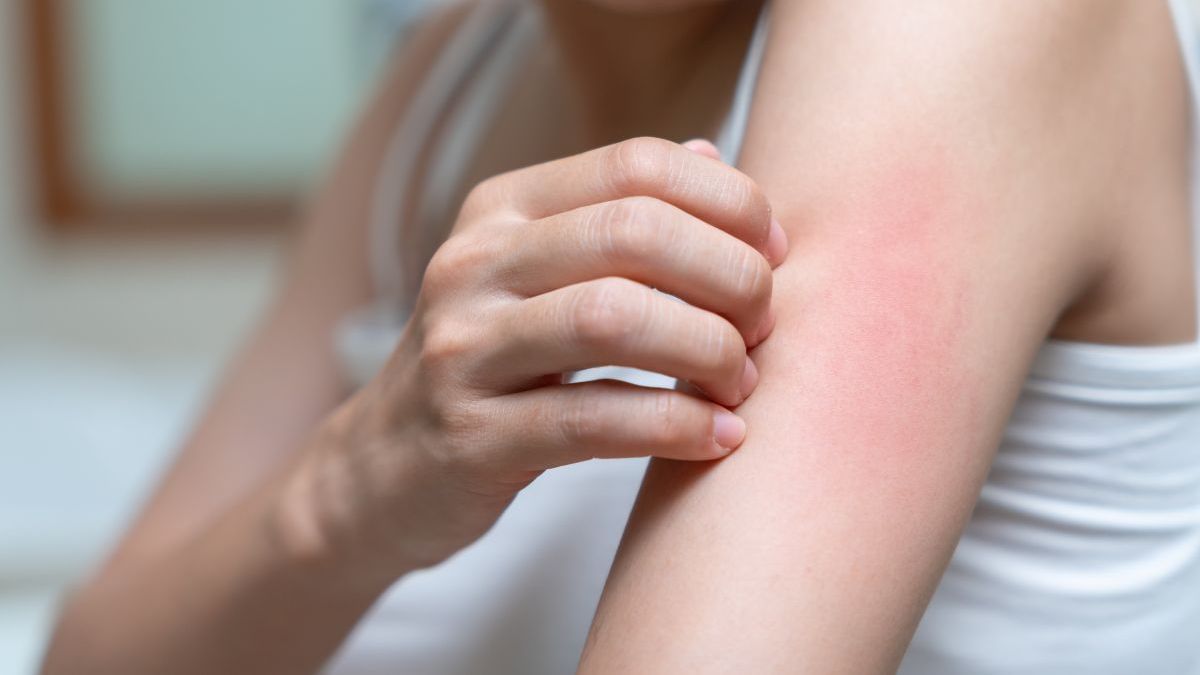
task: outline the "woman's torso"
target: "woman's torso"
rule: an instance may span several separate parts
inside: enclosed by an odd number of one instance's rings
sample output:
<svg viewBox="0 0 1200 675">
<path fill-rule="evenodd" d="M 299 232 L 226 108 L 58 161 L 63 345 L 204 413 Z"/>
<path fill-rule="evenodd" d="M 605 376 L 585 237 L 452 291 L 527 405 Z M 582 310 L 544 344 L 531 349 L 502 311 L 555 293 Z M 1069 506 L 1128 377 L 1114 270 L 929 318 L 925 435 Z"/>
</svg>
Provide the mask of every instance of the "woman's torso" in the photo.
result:
<svg viewBox="0 0 1200 675">
<path fill-rule="evenodd" d="M 1200 650 L 1189 637 L 1200 633 L 1200 346 L 1119 347 L 1050 340 L 1043 348 L 1023 389 L 977 509 L 913 642 L 902 673 L 1200 673 Z M 555 673 L 572 671 L 646 463 L 643 459 L 585 463 L 549 472 L 523 493 L 487 536 L 443 565 L 402 579 L 361 624 L 330 667 L 330 673 Z M 382 303 L 348 321 L 340 341 L 343 358 L 360 381 L 378 368 L 397 335 L 427 260 L 469 186 L 491 174 L 583 149 L 551 59 L 547 58 L 537 14 L 522 2 L 496 3 L 465 22 L 444 72 L 432 74 L 422 94 L 430 104 L 426 119 L 413 114 L 396 134 L 377 199 L 371 255 Z M 759 30 L 719 144 L 728 158 L 736 156 L 762 45 Z M 671 378 L 615 367 L 577 374 L 574 380 L 613 375 L 652 386 L 672 386 Z M 1195 45 L 1196 32 L 1182 21 L 1182 1 L 1171 4 L 1186 44 Z M 1192 51 L 1193 90 L 1198 59 Z"/>
</svg>

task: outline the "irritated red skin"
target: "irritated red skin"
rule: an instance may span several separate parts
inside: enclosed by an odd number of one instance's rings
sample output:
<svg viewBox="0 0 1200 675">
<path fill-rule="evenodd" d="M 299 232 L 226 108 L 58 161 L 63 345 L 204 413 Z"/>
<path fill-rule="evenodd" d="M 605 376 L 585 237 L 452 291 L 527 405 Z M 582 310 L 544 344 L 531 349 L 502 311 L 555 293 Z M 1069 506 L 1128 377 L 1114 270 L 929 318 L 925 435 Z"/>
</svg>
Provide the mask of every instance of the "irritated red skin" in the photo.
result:
<svg viewBox="0 0 1200 675">
<path fill-rule="evenodd" d="M 878 463 L 879 453 L 897 454 L 912 460 L 962 436 L 951 421 L 974 418 L 953 412 L 976 399 L 963 372 L 962 336 L 967 327 L 970 275 L 955 253 L 970 234 L 964 200 L 955 187 L 955 172 L 942 153 L 901 152 L 880 163 L 834 207 L 810 216 L 820 221 L 787 223 L 793 239 L 791 259 L 780 271 L 776 287 L 801 303 L 781 310 L 775 334 L 783 340 L 756 353 L 765 386 L 803 387 L 792 431 L 809 446 L 858 465 L 854 458 L 867 458 L 880 470 L 894 470 Z"/>
<path fill-rule="evenodd" d="M 689 653 L 642 652 L 636 659 L 695 663 L 699 669 L 738 671 L 747 667 L 726 655 L 758 655 L 753 671 L 826 671 L 837 659 L 846 635 L 889 646 L 855 672 L 894 671 L 903 648 L 889 636 L 910 634 L 937 577 L 929 569 L 949 558 L 955 540 L 945 534 L 961 529 L 987 467 L 975 454 L 988 430 L 981 403 L 990 387 L 979 331 L 989 329 L 971 305 L 982 301 L 984 272 L 964 264 L 983 241 L 979 228 L 994 220 L 963 188 L 979 181 L 929 138 L 871 136 L 804 165 L 810 170 L 799 181 L 791 171 L 761 170 L 774 184 L 763 184 L 789 237 L 789 258 L 775 273 L 776 329 L 751 353 L 762 377 L 756 390 L 737 411 L 747 422 L 747 436 L 739 450 L 713 463 L 652 462 L 618 558 L 593 629 L 593 643 L 615 640 L 623 628 L 606 628 L 610 616 L 657 636 L 650 644 L 671 644 L 672 636 L 688 635 Z M 745 631 L 746 621 L 790 626 L 786 631 Z"/>
<path fill-rule="evenodd" d="M 956 171 L 943 155 L 896 152 L 850 185 L 839 185 L 836 198 L 806 212 L 804 200 L 776 206 L 791 241 L 789 260 L 775 272 L 777 327 L 752 353 L 761 374 L 760 386 L 738 410 L 749 427 L 744 445 L 726 459 L 710 463 L 653 462 L 613 575 L 624 584 L 653 589 L 665 606 L 698 604 L 701 611 L 677 614 L 661 610 L 672 622 L 654 627 L 662 635 L 689 633 L 701 644 L 738 642 L 740 653 L 799 655 L 778 643 L 779 634 L 741 630 L 740 619 L 702 610 L 707 606 L 744 607 L 748 597 L 791 597 L 794 601 L 767 604 L 771 620 L 834 616 L 843 603 L 859 608 L 851 619 L 879 630 L 909 630 L 913 615 L 902 597 L 906 574 L 950 552 L 930 553 L 929 533 L 958 529 L 963 510 L 943 506 L 970 492 L 956 487 L 978 479 L 964 451 L 974 446 L 981 386 L 970 373 L 963 332 L 970 330 L 971 272 L 960 261 L 970 210 L 957 187 Z M 835 639 L 847 626 L 816 620 L 795 627 L 810 640 Z M 637 593 L 609 600 L 607 612 L 645 612 Z M 703 550 L 705 574 L 690 576 L 677 551 Z M 663 583 L 681 565 L 688 584 Z M 704 653 L 705 664 L 723 663 L 721 652 Z M 630 567 L 634 559 L 655 561 L 652 568 Z M 895 583 L 878 581 L 895 574 Z"/>
</svg>

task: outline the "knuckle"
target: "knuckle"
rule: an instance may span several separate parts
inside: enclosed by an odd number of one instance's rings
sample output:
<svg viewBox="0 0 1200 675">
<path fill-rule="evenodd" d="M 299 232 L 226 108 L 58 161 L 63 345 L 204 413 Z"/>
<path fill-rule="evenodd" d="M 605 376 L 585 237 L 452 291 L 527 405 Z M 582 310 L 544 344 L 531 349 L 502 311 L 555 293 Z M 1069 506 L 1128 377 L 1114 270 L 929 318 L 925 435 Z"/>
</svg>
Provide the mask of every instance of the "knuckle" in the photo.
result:
<svg viewBox="0 0 1200 675">
<path fill-rule="evenodd" d="M 503 179 L 503 174 L 485 179 L 474 185 L 467 194 L 463 203 L 463 210 L 465 214 L 479 214 L 487 211 L 498 201 L 503 193 L 501 186 Z"/>
<path fill-rule="evenodd" d="M 450 238 L 435 251 L 426 268 L 422 284 L 435 293 L 458 287 L 468 280 L 477 276 L 500 256 L 499 243 L 495 237 L 463 234 Z"/>
<path fill-rule="evenodd" d="M 746 226 L 747 242 L 754 246 L 764 246 L 768 237 L 772 212 L 770 203 L 765 193 L 756 181 L 738 170 L 730 168 L 721 186 L 713 190 L 722 196 L 732 217 Z"/>
<path fill-rule="evenodd" d="M 658 447 L 673 447 L 685 444 L 694 436 L 694 431 L 691 427 L 679 401 L 677 394 L 669 390 L 661 390 L 653 394 L 651 398 L 651 413 L 647 442 Z"/>
<path fill-rule="evenodd" d="M 604 435 L 604 421 L 597 407 L 588 403 L 588 398 L 581 396 L 576 396 L 571 398 L 561 411 L 558 427 L 561 431 L 564 443 L 568 445 L 592 445 L 601 441 Z"/>
<path fill-rule="evenodd" d="M 670 174 L 675 145 L 660 138 L 642 137 L 624 141 L 613 146 L 609 167 L 610 178 L 618 192 L 622 194 L 643 194 L 652 190 L 662 177 Z"/>
<path fill-rule="evenodd" d="M 736 272 L 733 291 L 738 298 L 754 305 L 763 303 L 770 299 L 773 288 L 773 274 L 769 263 L 760 253 L 742 245 L 732 267 Z"/>
<path fill-rule="evenodd" d="M 442 371 L 449 365 L 463 358 L 474 349 L 472 336 L 467 327 L 456 321 L 441 320 L 426 328 L 419 355 L 419 361 L 426 371 Z"/>
<path fill-rule="evenodd" d="M 462 268 L 458 263 L 459 251 L 457 238 L 450 238 L 436 249 L 426 266 L 422 281 L 422 291 L 428 294 L 439 294 L 455 286 L 462 278 Z"/>
<path fill-rule="evenodd" d="M 596 230 L 595 235 L 597 247 L 608 260 L 621 260 L 641 258 L 660 245 L 659 238 L 660 202 L 654 198 L 643 196 L 634 196 L 610 202 L 603 208 L 602 213 L 595 226 Z"/>
<path fill-rule="evenodd" d="M 432 457 L 441 467 L 455 473 L 468 473 L 482 469 L 489 460 L 489 449 L 490 422 L 478 404 L 458 398 L 439 402 L 434 411 L 435 427 L 443 442 L 432 444 Z"/>
<path fill-rule="evenodd" d="M 748 222 L 752 223 L 754 233 L 757 238 L 757 244 L 765 246 L 769 235 L 772 211 L 768 198 L 757 182 L 742 174 L 745 185 L 741 204 L 742 215 Z"/>
<path fill-rule="evenodd" d="M 436 297 L 443 293 L 453 286 L 458 276 L 453 266 L 445 260 L 451 254 L 446 250 L 448 242 L 437 249 L 428 261 L 421 283 L 421 294 L 428 297 Z"/>
<path fill-rule="evenodd" d="M 608 346 L 624 342 L 631 334 L 636 319 L 644 309 L 645 299 L 640 287 L 634 282 L 622 278 L 610 277 L 582 285 L 574 296 L 568 314 L 571 325 L 570 333 L 583 347 Z"/>
<path fill-rule="evenodd" d="M 740 334 L 733 326 L 723 319 L 718 319 L 710 323 L 703 353 L 702 358 L 706 360 L 703 365 L 710 372 L 732 377 L 739 378 L 744 367 L 745 357 L 745 346 Z"/>
</svg>

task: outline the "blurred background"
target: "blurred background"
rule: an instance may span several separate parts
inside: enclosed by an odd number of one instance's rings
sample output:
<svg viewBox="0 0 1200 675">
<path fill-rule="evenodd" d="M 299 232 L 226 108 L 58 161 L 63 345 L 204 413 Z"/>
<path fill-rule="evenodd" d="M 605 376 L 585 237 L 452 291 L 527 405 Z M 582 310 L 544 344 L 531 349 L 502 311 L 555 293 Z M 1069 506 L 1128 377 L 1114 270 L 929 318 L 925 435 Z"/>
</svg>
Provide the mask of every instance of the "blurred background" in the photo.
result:
<svg viewBox="0 0 1200 675">
<path fill-rule="evenodd" d="M 428 0 L 0 0 L 0 673 L 27 673 L 35 669 L 59 593 L 103 552 L 179 442 L 226 360 L 268 297 L 306 191 L 318 179 L 388 52 Z"/>
<path fill-rule="evenodd" d="M 182 438 L 227 359 L 268 297 L 305 195 L 324 169 L 389 51 L 431 0 L 0 0 L 0 674 L 32 672 L 40 655 L 59 594 L 102 554 Z"/>
</svg>

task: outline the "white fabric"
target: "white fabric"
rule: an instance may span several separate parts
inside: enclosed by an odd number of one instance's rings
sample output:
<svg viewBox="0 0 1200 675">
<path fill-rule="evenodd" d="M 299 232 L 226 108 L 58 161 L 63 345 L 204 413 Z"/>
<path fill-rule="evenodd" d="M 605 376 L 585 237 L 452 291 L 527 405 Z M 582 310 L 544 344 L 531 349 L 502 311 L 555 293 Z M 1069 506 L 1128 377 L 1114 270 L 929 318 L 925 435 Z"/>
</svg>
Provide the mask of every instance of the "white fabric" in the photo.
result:
<svg viewBox="0 0 1200 675">
<path fill-rule="evenodd" d="M 902 675 L 1033 675 L 1200 674 L 1200 343 L 1166 347 L 1117 347 L 1050 340 L 1044 345 L 1026 382 L 975 513 L 915 637 L 901 670 Z M 585 463 L 548 473 L 527 489 L 484 538 L 444 564 L 400 580 L 359 627 L 327 670 L 334 675 L 378 673 L 507 673 L 529 675 L 572 672 L 645 465 L 645 459 Z M 727 159 L 737 157 L 765 32 L 761 24 L 720 146 Z M 1171 0 L 1194 91 L 1198 91 L 1197 33 L 1183 0 Z M 623 367 L 578 372 L 574 381 L 615 376 L 651 386 L 672 386 L 672 379 Z M 383 362 L 345 342 L 343 351 L 366 375 Z M 391 332 L 377 338 L 377 347 L 397 337 L 399 319 L 393 316 Z M 405 184 L 402 174 L 391 173 L 383 190 Z M 1193 208 L 1196 230 L 1200 234 L 1200 208 Z"/>
<path fill-rule="evenodd" d="M 1160 347 L 1121 347 L 1050 340 L 1045 344 L 1032 368 L 971 521 L 921 623 L 901 670 L 902 675 L 958 674 L 1109 675 L 1200 675 L 1200 343 Z M 1200 86 L 1197 27 L 1184 0 L 1170 0 L 1195 102 Z M 1193 172 L 1193 230 L 1200 258 L 1200 177 Z M 1200 140 L 1193 138 L 1193 165 L 1200 154 Z"/>
</svg>

